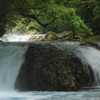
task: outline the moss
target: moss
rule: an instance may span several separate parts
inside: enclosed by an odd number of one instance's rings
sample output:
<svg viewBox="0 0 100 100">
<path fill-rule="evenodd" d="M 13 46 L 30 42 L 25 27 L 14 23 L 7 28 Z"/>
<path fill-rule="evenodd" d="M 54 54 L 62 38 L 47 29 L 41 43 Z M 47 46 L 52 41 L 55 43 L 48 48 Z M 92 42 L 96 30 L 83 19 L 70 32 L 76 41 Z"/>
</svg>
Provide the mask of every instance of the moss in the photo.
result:
<svg viewBox="0 0 100 100">
<path fill-rule="evenodd" d="M 39 40 L 43 40 L 44 37 L 43 36 L 39 36 L 38 39 Z"/>
<path fill-rule="evenodd" d="M 85 40 L 87 41 L 100 41 L 100 35 L 96 35 L 96 36 L 91 37 L 88 39 Z"/>
<path fill-rule="evenodd" d="M 32 41 L 37 39 L 37 36 L 33 36 L 29 38 L 28 41 Z"/>
<path fill-rule="evenodd" d="M 45 39 L 48 40 L 53 40 L 57 38 L 57 34 L 54 32 L 50 31 L 46 33 Z"/>
<path fill-rule="evenodd" d="M 59 33 L 59 34 L 51 31 L 49 32 L 47 32 L 47 33 L 44 40 L 55 40 L 68 41 L 81 41 L 85 40 L 90 36 L 85 34 L 87 33 L 78 33 L 74 36 L 76 37 L 73 37 L 72 31 L 65 31 L 61 33 Z M 95 37 L 99 40 L 100 40 L 100 38 Z M 100 36 L 99 35 L 99 37 L 100 37 Z"/>
<path fill-rule="evenodd" d="M 67 33 L 64 32 L 64 33 L 59 34 L 57 39 L 65 41 L 67 40 L 70 41 L 80 41 L 84 40 L 85 36 L 81 34 L 77 34 L 74 38 L 72 33 L 65 32 Z"/>
</svg>

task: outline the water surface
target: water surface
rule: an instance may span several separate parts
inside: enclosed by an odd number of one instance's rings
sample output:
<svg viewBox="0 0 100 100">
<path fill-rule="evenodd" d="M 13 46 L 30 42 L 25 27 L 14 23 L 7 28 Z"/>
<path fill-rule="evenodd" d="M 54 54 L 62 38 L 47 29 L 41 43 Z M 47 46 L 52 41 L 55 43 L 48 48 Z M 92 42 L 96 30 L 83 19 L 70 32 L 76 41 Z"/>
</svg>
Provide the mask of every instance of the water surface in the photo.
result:
<svg viewBox="0 0 100 100">
<path fill-rule="evenodd" d="M 85 90 L 85 91 L 69 92 L 54 92 L 56 91 L 50 92 L 43 92 L 39 91 L 41 92 L 34 91 L 32 92 L 33 91 L 29 92 L 0 92 L 0 100 L 100 100 L 100 91 L 91 90 L 89 91 Z"/>
</svg>

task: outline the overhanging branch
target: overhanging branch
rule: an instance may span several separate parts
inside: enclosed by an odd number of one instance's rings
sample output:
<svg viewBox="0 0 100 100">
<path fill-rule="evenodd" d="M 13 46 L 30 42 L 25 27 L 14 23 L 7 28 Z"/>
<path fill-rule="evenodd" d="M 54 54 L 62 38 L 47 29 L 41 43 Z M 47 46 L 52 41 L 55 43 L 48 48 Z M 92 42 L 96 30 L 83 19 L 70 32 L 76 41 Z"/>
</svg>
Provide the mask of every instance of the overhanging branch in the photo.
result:
<svg viewBox="0 0 100 100">
<path fill-rule="evenodd" d="M 44 24 L 44 23 L 41 22 L 35 15 L 31 15 L 25 14 L 21 12 L 19 13 L 24 17 L 32 18 L 33 19 L 37 22 L 42 26 L 44 27 L 44 28 L 53 23 L 56 19 L 57 18 L 55 18 L 49 22 Z"/>
</svg>

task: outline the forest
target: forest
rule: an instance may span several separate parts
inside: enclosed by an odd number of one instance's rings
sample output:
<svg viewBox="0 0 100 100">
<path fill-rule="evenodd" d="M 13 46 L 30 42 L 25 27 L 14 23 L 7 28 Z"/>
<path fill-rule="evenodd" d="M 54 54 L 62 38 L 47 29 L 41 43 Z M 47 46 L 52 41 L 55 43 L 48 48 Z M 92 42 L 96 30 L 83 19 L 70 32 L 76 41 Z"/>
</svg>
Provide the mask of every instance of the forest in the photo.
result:
<svg viewBox="0 0 100 100">
<path fill-rule="evenodd" d="M 100 34 L 100 0 L 0 0 L 0 36 L 1 36 L 9 31 L 14 32 L 14 31 L 18 31 L 23 34 L 30 31 L 33 32 L 33 31 L 38 32 L 44 34 L 48 33 L 59 34 L 63 35 L 63 37 L 66 37 L 66 39 L 72 40 L 76 38 L 77 39 L 83 39 L 95 36 L 99 36 Z M 59 37 L 61 36 L 57 37 L 55 38 L 61 38 Z M 67 37 L 66 36 L 67 34 Z M 71 38 L 73 39 L 70 39 Z"/>
</svg>

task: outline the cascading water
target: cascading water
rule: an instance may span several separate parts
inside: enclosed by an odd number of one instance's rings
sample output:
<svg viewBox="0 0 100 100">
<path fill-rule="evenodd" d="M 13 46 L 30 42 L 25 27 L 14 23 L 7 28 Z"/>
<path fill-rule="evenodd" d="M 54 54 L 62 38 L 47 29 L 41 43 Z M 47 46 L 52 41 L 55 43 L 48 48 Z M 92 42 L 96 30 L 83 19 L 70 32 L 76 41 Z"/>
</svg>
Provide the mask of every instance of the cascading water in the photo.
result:
<svg viewBox="0 0 100 100">
<path fill-rule="evenodd" d="M 12 45 L 4 45 L 6 46 L 0 45 L 0 90 L 6 90 L 13 89 L 14 87 L 15 81 L 19 71 L 22 63 L 23 63 L 23 58 L 22 58 L 24 54 L 27 49 L 27 47 L 25 46 L 22 47 L 18 45 L 14 45 L 10 44 Z M 100 51 L 92 47 L 87 46 L 83 45 L 79 45 L 82 43 L 76 42 L 53 42 L 55 43 L 50 43 L 52 44 L 59 48 L 64 50 L 65 51 L 70 53 L 74 53 L 77 57 L 79 57 L 82 62 L 83 62 L 85 66 L 89 65 L 93 71 L 94 77 L 94 86 L 100 86 Z"/>
<path fill-rule="evenodd" d="M 54 43 L 58 48 L 62 49 L 67 52 L 73 53 L 82 61 L 85 66 L 89 65 L 91 68 L 93 72 L 94 78 L 94 86 L 100 86 L 100 50 L 95 49 L 95 48 L 83 45 L 79 45 L 82 43 L 76 42 L 64 42 L 60 43 L 56 43 L 59 45 L 57 45 Z"/>
<path fill-rule="evenodd" d="M 83 63 L 86 65 L 90 65 L 90 66 L 92 69 L 94 76 L 94 86 L 100 86 L 100 51 L 91 47 L 82 47 L 77 49 L 81 52 L 81 54 L 77 54 L 78 57 L 82 59 Z"/>
<path fill-rule="evenodd" d="M 28 35 L 20 34 L 15 34 L 11 33 L 13 34 L 6 34 L 1 37 L 0 40 L 4 42 L 22 42 L 33 41 L 38 40 L 38 38 L 42 36 L 43 39 L 45 35 L 46 34 L 32 34 L 34 35 L 26 34 Z"/>
<path fill-rule="evenodd" d="M 19 92 L 11 91 L 9 90 L 14 90 L 14 85 L 22 63 L 23 63 L 24 59 L 24 55 L 28 47 L 29 46 L 23 45 L 18 44 L 20 43 L 15 44 L 9 43 L 0 43 L 0 100 L 35 100 L 88 100 L 100 100 L 100 92 L 94 92 L 94 90 L 92 90 L 92 92 L 83 91 L 73 92 L 38 92 L 36 91 L 32 92 Z M 62 49 L 65 53 L 65 51 L 70 53 L 74 53 L 76 56 L 80 58 L 80 59 L 84 64 L 85 65 L 90 65 L 94 73 L 95 81 L 94 85 L 99 86 L 100 86 L 100 51 L 92 47 L 87 46 L 83 45 L 79 45 L 81 44 L 78 42 L 55 42 L 57 43 L 52 43 L 50 44 L 54 45 L 60 49 Z M 45 41 L 44 43 L 46 43 Z"/>
<path fill-rule="evenodd" d="M 1 43 L 0 44 L 0 91 L 14 90 L 12 89 L 14 89 L 14 85 L 16 80 L 16 78 L 19 72 L 21 65 L 23 63 L 24 55 L 25 51 L 26 53 L 27 47 L 28 46 L 22 46 L 9 44 L 5 45 Z"/>
</svg>

